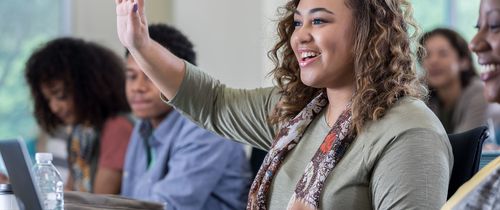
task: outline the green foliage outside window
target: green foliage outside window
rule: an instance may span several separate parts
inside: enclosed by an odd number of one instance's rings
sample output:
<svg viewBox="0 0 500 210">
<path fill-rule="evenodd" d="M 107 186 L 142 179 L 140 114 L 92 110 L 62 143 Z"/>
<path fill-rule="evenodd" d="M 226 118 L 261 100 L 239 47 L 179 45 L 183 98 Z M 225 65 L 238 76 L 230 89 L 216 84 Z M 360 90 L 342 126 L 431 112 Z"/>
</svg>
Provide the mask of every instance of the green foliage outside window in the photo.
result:
<svg viewBox="0 0 500 210">
<path fill-rule="evenodd" d="M 32 0 L 28 1 L 6 0 L 0 2 L 0 14 L 2 18 L 0 22 L 0 138 L 17 137 L 22 137 L 26 139 L 32 138 L 36 136 L 37 132 L 36 124 L 32 116 L 32 105 L 28 88 L 24 81 L 23 72 L 25 62 L 33 50 L 48 40 L 60 34 L 61 12 L 59 1 Z"/>
<path fill-rule="evenodd" d="M 445 27 L 453 29 L 459 32 L 468 41 L 470 41 L 474 35 L 476 31 L 474 27 L 477 23 L 479 11 L 479 6 L 480 0 L 411 0 L 414 11 L 414 16 L 421 28 L 422 32 L 429 31 L 437 27 Z"/>
</svg>

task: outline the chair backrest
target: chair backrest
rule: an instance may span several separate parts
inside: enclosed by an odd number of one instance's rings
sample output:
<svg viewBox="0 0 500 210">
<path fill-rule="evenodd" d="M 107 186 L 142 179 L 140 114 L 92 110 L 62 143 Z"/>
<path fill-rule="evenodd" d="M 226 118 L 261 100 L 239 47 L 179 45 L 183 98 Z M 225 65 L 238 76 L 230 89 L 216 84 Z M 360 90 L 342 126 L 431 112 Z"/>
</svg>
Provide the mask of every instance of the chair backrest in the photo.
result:
<svg viewBox="0 0 500 210">
<path fill-rule="evenodd" d="M 454 162 L 453 169 L 451 175 L 448 192 L 448 198 L 452 196 L 460 186 L 470 179 L 478 171 L 483 143 L 488 137 L 488 129 L 485 125 L 462 133 L 448 135 L 452 147 L 454 158 Z"/>
<path fill-rule="evenodd" d="M 253 147 L 252 146 L 252 150 L 250 158 L 250 164 L 252 172 L 252 181 L 256 176 L 256 175 L 262 164 L 264 159 L 267 154 L 267 152 L 263 150 Z"/>
</svg>

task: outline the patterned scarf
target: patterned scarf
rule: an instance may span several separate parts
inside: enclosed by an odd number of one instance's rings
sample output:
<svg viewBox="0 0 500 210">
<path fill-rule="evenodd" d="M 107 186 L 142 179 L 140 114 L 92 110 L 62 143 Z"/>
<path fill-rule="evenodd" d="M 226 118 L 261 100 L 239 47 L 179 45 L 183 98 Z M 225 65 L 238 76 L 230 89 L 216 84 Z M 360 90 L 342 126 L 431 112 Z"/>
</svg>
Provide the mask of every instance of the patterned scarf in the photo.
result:
<svg viewBox="0 0 500 210">
<path fill-rule="evenodd" d="M 84 192 L 93 192 L 92 185 L 97 161 L 98 145 L 98 132 L 94 128 L 87 126 L 81 125 L 77 125 L 71 128 L 70 133 L 68 147 L 68 155 L 69 167 L 73 180 L 73 188 L 72 190 Z"/>
<path fill-rule="evenodd" d="M 351 106 L 349 104 L 337 120 L 332 128 L 328 133 L 317 151 L 307 166 L 301 179 L 297 184 L 293 195 L 289 202 L 287 209 L 291 210 L 300 209 L 319 209 L 320 196 L 323 189 L 325 180 L 341 159 L 354 139 L 354 136 L 347 135 L 351 124 Z M 282 126 L 274 141 L 270 150 L 266 156 L 252 185 L 249 194 L 249 198 L 247 206 L 247 210 L 263 210 L 267 209 L 267 196 L 272 180 L 279 169 L 288 152 L 292 150 L 298 143 L 309 125 L 315 117 L 328 103 L 328 99 L 326 93 L 322 92 L 311 101 L 298 115 Z"/>
</svg>

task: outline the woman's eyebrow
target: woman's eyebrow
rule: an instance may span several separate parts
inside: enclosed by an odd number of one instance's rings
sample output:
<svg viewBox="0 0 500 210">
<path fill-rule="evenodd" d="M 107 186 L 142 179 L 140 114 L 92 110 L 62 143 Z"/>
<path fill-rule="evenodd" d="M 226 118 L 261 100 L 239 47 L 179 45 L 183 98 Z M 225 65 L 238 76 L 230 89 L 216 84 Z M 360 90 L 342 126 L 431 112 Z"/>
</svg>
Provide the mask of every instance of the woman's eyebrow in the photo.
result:
<svg viewBox="0 0 500 210">
<path fill-rule="evenodd" d="M 494 12 L 500 12 L 500 8 L 494 8 L 496 9 L 492 9 L 488 11 L 487 10 L 486 16 L 487 16 Z"/>
<path fill-rule="evenodd" d="M 334 15 L 335 13 L 325 8 L 314 8 L 308 11 L 310 12 L 307 13 L 311 14 L 319 12 L 324 12 Z M 296 14 L 300 16 L 302 15 L 301 12 L 295 9 L 292 11 Z"/>
</svg>

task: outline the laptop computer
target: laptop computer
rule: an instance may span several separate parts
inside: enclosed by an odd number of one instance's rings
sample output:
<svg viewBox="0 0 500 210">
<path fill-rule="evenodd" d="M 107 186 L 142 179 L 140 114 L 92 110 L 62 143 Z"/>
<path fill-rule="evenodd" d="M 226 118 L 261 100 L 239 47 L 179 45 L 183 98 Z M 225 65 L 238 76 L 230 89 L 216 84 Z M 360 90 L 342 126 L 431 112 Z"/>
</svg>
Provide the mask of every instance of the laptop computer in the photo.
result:
<svg viewBox="0 0 500 210">
<path fill-rule="evenodd" d="M 29 157 L 25 143 L 19 139 L 8 139 L 4 140 L 0 140 L 0 153 L 4 161 L 5 166 L 9 175 L 9 179 L 14 193 L 17 198 L 19 209 L 23 210 L 43 210 L 37 187 L 34 183 L 33 176 L 31 170 L 32 163 Z"/>
</svg>

